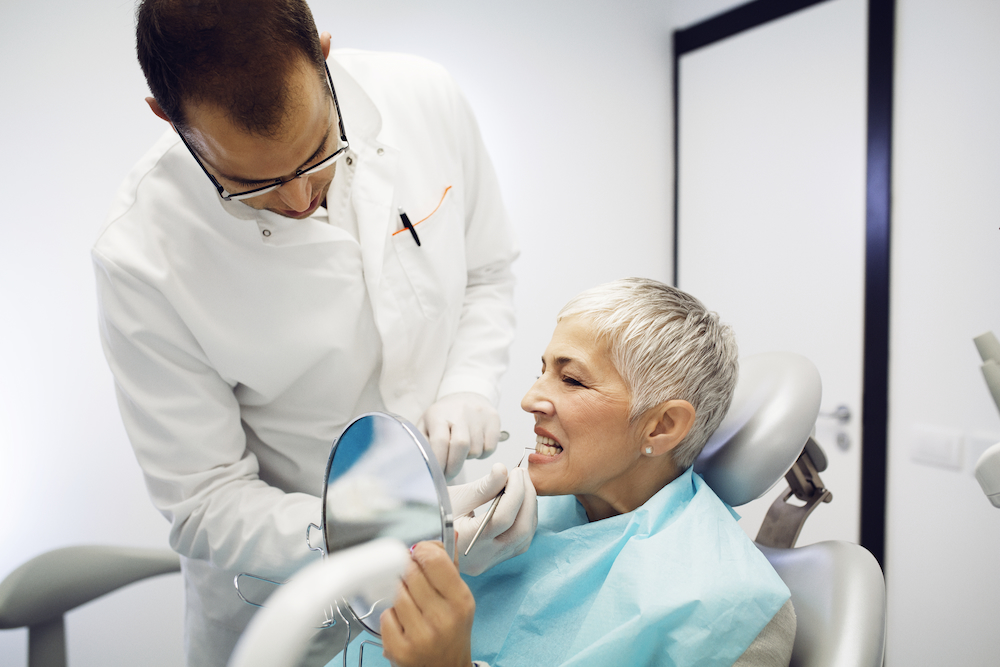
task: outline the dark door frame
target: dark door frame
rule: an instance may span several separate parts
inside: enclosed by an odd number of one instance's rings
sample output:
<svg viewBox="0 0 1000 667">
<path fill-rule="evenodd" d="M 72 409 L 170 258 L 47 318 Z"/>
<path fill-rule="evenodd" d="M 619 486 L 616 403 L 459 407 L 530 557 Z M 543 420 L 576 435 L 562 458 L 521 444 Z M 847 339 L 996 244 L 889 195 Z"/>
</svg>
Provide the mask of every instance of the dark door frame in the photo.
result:
<svg viewBox="0 0 1000 667">
<path fill-rule="evenodd" d="M 891 170 L 895 0 L 868 0 L 867 119 L 865 293 L 864 313 L 860 541 L 884 567 L 887 463 L 889 347 Z M 673 283 L 679 286 L 679 92 L 680 56 L 826 0 L 757 0 L 673 33 L 674 193 L 673 229 Z"/>
</svg>

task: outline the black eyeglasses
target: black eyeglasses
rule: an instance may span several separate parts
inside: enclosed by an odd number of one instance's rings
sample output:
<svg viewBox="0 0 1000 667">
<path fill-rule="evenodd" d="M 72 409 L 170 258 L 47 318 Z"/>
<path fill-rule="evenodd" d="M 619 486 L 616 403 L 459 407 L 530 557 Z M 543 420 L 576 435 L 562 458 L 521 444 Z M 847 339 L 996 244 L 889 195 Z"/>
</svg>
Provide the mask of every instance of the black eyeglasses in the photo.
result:
<svg viewBox="0 0 1000 667">
<path fill-rule="evenodd" d="M 350 147 L 347 139 L 337 97 L 328 66 L 324 64 L 336 111 L 340 135 L 341 146 L 332 154 L 308 168 L 297 170 L 292 178 L 286 180 L 278 179 L 273 183 L 245 191 L 236 193 L 229 193 L 206 168 L 190 145 L 186 141 L 182 133 L 178 132 L 182 142 L 209 179 L 224 201 L 236 201 L 262 195 L 272 191 L 283 185 L 288 181 L 315 173 L 331 166 Z"/>
</svg>

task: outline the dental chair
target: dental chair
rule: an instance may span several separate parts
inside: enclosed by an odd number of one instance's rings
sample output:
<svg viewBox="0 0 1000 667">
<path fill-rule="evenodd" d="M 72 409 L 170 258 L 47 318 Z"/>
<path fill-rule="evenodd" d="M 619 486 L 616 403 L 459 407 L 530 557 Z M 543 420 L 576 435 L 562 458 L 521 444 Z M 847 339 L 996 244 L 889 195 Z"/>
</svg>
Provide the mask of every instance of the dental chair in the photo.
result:
<svg viewBox="0 0 1000 667">
<path fill-rule="evenodd" d="M 822 388 L 818 371 L 806 358 L 790 353 L 763 353 L 740 361 L 740 377 L 730 410 L 694 465 L 718 496 L 735 508 L 762 496 L 784 477 L 790 486 L 770 507 L 755 541 L 790 590 L 798 622 L 790 667 L 881 667 L 884 657 L 886 609 L 884 576 L 876 559 L 863 546 L 843 541 L 827 541 L 794 549 L 802 525 L 819 504 L 832 500 L 819 475 L 826 467 L 826 457 L 811 435 L 819 409 Z M 788 502 L 794 495 L 802 505 Z"/>
<path fill-rule="evenodd" d="M 21 565 L 0 582 L 0 629 L 28 628 L 28 667 L 67 667 L 64 614 L 105 594 L 137 581 L 158 575 L 180 571 L 179 557 L 173 552 L 165 549 L 151 549 L 105 546 L 72 546 L 43 553 Z"/>
</svg>

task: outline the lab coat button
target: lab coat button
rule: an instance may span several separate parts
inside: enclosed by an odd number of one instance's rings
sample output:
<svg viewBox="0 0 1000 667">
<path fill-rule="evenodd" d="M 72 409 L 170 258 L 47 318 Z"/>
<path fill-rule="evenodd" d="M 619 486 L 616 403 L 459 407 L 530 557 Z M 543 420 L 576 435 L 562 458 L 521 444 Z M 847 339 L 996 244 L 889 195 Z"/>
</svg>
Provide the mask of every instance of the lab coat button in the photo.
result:
<svg viewBox="0 0 1000 667">
<path fill-rule="evenodd" d="M 352 157 L 348 156 L 347 158 L 346 156 L 346 164 L 349 166 L 353 164 L 353 160 Z"/>
<path fill-rule="evenodd" d="M 271 235 L 271 231 L 268 229 L 264 229 L 262 232 L 262 233 L 265 237 L 269 237 Z"/>
<path fill-rule="evenodd" d="M 377 149 L 377 153 L 378 155 L 382 155 L 384 153 L 384 149 L 380 147 L 380 148 Z"/>
</svg>

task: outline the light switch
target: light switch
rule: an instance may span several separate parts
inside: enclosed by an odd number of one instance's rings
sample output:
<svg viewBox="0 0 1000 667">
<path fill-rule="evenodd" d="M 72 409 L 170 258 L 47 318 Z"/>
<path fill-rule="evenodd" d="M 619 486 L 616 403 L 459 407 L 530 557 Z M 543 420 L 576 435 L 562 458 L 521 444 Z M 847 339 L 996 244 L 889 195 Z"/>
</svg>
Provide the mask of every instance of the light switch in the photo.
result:
<svg viewBox="0 0 1000 667">
<path fill-rule="evenodd" d="M 954 470 L 962 470 L 962 443 L 963 435 L 961 431 L 941 427 L 925 425 L 915 425 L 913 429 L 913 436 L 911 444 L 911 459 L 916 462 L 937 467 Z"/>
</svg>

